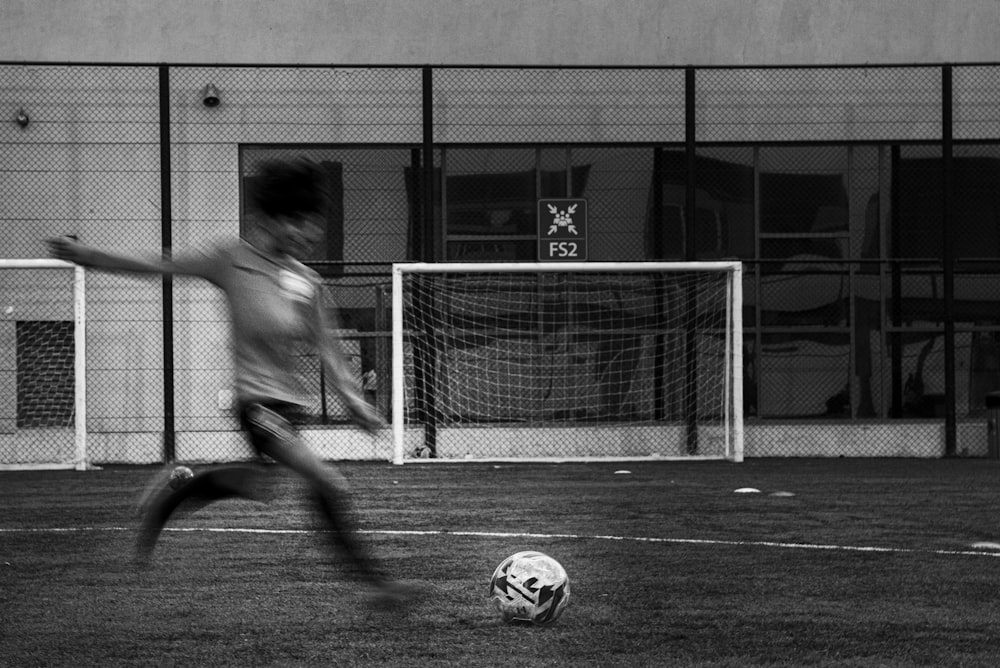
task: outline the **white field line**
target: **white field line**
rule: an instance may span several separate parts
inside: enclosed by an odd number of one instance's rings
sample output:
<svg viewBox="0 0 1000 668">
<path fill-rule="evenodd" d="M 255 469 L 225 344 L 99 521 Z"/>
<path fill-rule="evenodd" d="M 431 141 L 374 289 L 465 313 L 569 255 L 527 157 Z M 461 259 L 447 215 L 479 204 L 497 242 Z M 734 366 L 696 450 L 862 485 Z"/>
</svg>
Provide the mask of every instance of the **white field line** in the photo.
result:
<svg viewBox="0 0 1000 668">
<path fill-rule="evenodd" d="M 556 540 L 591 540 L 648 543 L 770 548 L 896 554 L 926 554 L 948 556 L 974 556 L 1000 558 L 1000 549 L 924 549 L 785 542 L 629 536 L 544 533 L 432 530 L 361 530 L 361 534 L 395 536 L 439 536 L 485 538 Z M 282 535 L 296 535 L 315 533 L 310 529 L 277 529 L 209 527 L 164 527 L 163 532 L 188 533 L 216 533 Z M 0 528 L 0 534 L 109 532 L 129 532 L 135 529 L 127 527 Z"/>
</svg>

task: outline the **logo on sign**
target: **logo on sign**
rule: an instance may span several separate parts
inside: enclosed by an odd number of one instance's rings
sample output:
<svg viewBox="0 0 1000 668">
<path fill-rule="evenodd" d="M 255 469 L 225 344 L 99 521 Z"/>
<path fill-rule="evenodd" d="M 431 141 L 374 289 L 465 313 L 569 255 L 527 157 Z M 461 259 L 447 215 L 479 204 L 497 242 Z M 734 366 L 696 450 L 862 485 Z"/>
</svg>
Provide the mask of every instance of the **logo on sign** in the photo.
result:
<svg viewBox="0 0 1000 668">
<path fill-rule="evenodd" d="M 572 216 L 580 204 L 573 204 L 562 210 L 551 204 L 547 204 L 548 210 L 553 215 L 553 219 L 547 234 L 551 235 L 557 232 L 562 228 L 567 232 L 577 236 L 577 231 L 573 222 Z"/>
<path fill-rule="evenodd" d="M 538 201 L 538 256 L 541 261 L 583 261 L 587 259 L 587 199 L 543 199 Z"/>
</svg>

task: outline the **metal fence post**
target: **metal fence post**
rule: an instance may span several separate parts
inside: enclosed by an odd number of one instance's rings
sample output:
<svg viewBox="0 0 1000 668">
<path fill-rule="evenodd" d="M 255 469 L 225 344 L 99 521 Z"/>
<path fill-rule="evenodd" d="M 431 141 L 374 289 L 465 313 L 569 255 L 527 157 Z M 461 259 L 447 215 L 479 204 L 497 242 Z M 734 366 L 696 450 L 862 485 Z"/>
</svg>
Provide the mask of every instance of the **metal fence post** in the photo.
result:
<svg viewBox="0 0 1000 668">
<path fill-rule="evenodd" d="M 160 172 L 161 206 L 161 242 L 163 259 L 169 259 L 172 254 L 172 215 L 170 101 L 170 66 L 160 65 L 159 71 Z M 173 323 L 173 283 L 170 275 L 163 275 L 162 280 L 163 354 L 163 394 L 164 408 L 163 457 L 165 462 L 173 461 L 176 455 L 174 388 Z"/>
</svg>

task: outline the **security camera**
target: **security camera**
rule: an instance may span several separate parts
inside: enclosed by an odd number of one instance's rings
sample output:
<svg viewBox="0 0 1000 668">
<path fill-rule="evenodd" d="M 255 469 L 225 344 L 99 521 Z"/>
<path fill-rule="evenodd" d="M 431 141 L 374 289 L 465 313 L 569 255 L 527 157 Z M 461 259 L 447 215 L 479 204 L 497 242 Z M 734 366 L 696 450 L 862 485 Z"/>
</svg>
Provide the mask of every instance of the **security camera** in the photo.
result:
<svg viewBox="0 0 1000 668">
<path fill-rule="evenodd" d="M 23 109 L 21 109 L 15 118 L 15 121 L 20 128 L 25 128 L 30 124 L 30 119 Z"/>
<path fill-rule="evenodd" d="M 211 84 L 207 84 L 203 90 L 202 99 L 204 106 L 211 108 L 217 107 L 220 103 L 219 92 L 215 85 Z"/>
</svg>

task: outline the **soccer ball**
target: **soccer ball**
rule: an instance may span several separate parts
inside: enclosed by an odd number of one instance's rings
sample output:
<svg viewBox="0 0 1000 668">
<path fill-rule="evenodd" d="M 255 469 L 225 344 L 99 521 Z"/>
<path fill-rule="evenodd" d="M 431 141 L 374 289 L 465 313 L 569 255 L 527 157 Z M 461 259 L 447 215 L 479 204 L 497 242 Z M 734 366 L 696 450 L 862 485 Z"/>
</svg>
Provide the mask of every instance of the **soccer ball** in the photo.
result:
<svg viewBox="0 0 1000 668">
<path fill-rule="evenodd" d="M 523 551 L 512 555 L 501 562 L 492 575 L 489 587 L 489 598 L 505 623 L 525 622 L 537 625 L 550 624 L 560 617 L 568 603 L 570 594 L 569 580 L 566 572 L 560 563 L 548 555 L 535 551 Z"/>
<path fill-rule="evenodd" d="M 175 490 L 178 490 L 185 486 L 194 476 L 193 470 L 186 466 L 177 466 L 171 471 L 168 483 L 170 487 Z"/>
</svg>

